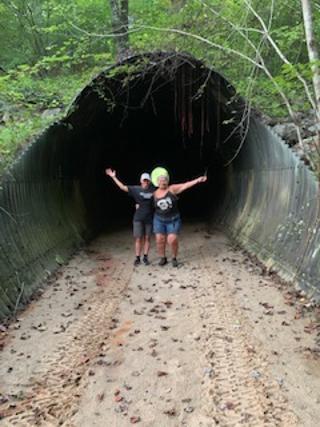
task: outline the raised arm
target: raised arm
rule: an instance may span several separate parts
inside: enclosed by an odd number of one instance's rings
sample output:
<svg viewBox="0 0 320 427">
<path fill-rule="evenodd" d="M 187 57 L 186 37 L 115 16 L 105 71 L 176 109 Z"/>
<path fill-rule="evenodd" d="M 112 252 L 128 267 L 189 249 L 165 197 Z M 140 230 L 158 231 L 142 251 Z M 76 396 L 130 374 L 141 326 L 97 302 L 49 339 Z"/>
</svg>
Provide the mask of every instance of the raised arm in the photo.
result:
<svg viewBox="0 0 320 427">
<path fill-rule="evenodd" d="M 109 168 L 105 170 L 106 175 L 110 177 L 121 190 L 126 192 L 130 191 L 128 189 L 128 186 L 124 185 L 116 176 L 116 171 L 111 169 L 112 168 Z"/>
<path fill-rule="evenodd" d="M 205 176 L 201 176 L 193 180 L 183 183 L 170 185 L 170 191 L 175 194 L 179 194 L 188 189 L 198 184 L 203 183 L 207 181 L 207 177 Z"/>
</svg>

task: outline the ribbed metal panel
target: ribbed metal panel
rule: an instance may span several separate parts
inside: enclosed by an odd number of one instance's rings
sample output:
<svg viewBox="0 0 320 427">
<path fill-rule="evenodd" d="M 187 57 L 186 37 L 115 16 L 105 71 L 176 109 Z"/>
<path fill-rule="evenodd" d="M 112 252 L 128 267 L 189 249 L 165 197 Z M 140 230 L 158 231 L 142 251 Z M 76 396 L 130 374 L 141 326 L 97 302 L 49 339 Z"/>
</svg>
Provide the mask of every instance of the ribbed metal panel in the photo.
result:
<svg viewBox="0 0 320 427">
<path fill-rule="evenodd" d="M 313 174 L 279 137 L 256 119 L 252 117 L 250 121 L 250 128 L 245 142 L 239 155 L 226 172 L 228 177 L 225 197 L 219 212 L 219 220 L 228 230 L 231 236 L 265 263 L 267 267 L 276 271 L 285 279 L 293 282 L 315 299 L 320 300 L 320 287 L 319 278 L 320 268 L 319 189 L 317 179 Z"/>
<path fill-rule="evenodd" d="M 85 217 L 85 211 L 78 188 L 78 181 L 74 179 L 59 177 L 59 165 L 63 162 L 64 150 L 62 145 L 68 141 L 57 141 L 55 129 L 60 126 L 56 124 L 43 133 L 36 141 L 32 143 L 2 180 L 0 194 L 0 243 L 1 247 L 0 260 L 0 318 L 10 315 L 15 309 L 17 302 L 23 303 L 28 300 L 34 291 L 48 274 L 57 268 L 57 258 L 66 259 L 83 240 L 84 232 L 88 233 Z"/>
</svg>

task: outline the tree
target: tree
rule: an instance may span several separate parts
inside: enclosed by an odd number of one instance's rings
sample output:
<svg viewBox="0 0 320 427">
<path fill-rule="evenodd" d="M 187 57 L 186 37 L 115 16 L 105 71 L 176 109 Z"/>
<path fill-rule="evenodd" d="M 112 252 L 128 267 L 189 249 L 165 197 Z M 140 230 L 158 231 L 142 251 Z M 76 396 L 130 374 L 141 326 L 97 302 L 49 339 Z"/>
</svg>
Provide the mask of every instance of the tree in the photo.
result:
<svg viewBox="0 0 320 427">
<path fill-rule="evenodd" d="M 29 41 L 29 45 L 32 52 L 32 59 L 35 61 L 41 58 L 45 53 L 45 43 L 43 35 L 40 30 L 43 22 L 47 17 L 45 15 L 49 13 L 48 1 L 44 2 L 46 7 L 38 0 L 29 1 L 25 0 L 14 1 L 12 0 L 2 0 L 1 3 L 7 8 L 18 23 L 17 30 Z"/>
<path fill-rule="evenodd" d="M 320 78 L 319 59 L 319 55 L 314 35 L 313 20 L 312 9 L 311 4 L 311 0 L 301 0 L 304 23 L 308 53 L 312 71 L 313 73 L 312 80 L 313 78 L 313 84 L 316 101 L 317 111 L 318 120 L 320 121 Z"/>
<path fill-rule="evenodd" d="M 118 60 L 120 60 L 127 56 L 129 52 L 129 45 L 128 24 L 129 0 L 109 0 L 111 9 L 112 19 L 112 24 L 113 32 L 115 36 L 116 54 Z"/>
</svg>

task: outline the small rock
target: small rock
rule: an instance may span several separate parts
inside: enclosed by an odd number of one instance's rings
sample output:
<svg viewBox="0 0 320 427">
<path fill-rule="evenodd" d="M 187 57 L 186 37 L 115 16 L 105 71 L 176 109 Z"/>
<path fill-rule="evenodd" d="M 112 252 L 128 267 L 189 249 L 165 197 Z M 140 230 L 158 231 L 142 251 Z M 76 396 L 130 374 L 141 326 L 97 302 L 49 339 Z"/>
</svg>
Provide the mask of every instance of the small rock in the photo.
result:
<svg viewBox="0 0 320 427">
<path fill-rule="evenodd" d="M 6 332 L 7 331 L 7 327 L 5 325 L 1 324 L 0 325 L 0 332 Z"/>
<path fill-rule="evenodd" d="M 212 378 L 214 376 L 214 372 L 213 368 L 209 367 L 205 367 L 204 370 L 204 375 L 206 375 L 210 378 Z"/>
<path fill-rule="evenodd" d="M 52 109 L 47 109 L 42 112 L 41 117 L 44 118 L 50 118 L 58 115 L 63 110 L 60 108 L 50 108 Z"/>
<path fill-rule="evenodd" d="M 284 379 L 282 378 L 277 378 L 276 380 L 278 383 L 280 387 L 282 387 L 284 383 Z"/>
<path fill-rule="evenodd" d="M 252 378 L 256 379 L 256 380 L 260 378 L 262 374 L 258 371 L 257 370 L 253 370 L 250 375 Z"/>
</svg>

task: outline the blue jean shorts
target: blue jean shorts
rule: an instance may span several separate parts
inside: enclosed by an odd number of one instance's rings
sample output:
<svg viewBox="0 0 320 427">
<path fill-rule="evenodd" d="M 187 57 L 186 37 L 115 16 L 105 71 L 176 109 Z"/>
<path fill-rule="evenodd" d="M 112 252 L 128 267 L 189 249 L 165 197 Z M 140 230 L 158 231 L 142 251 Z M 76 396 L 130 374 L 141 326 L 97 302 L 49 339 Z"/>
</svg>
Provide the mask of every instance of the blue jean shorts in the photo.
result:
<svg viewBox="0 0 320 427">
<path fill-rule="evenodd" d="M 161 234 L 165 235 L 172 234 L 179 234 L 181 227 L 181 219 L 179 215 L 172 218 L 165 219 L 160 217 L 156 215 L 154 215 L 153 224 L 153 230 L 155 234 Z"/>
</svg>

